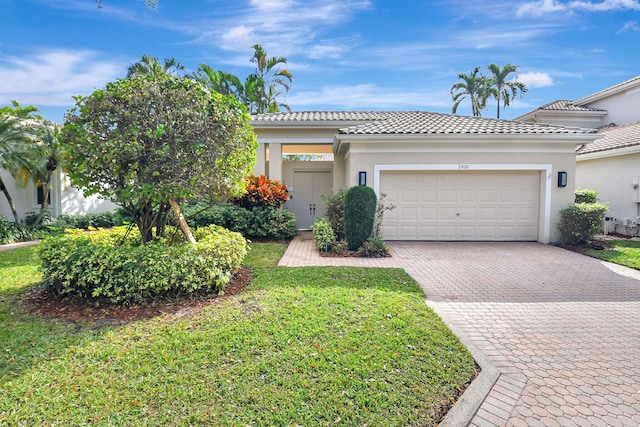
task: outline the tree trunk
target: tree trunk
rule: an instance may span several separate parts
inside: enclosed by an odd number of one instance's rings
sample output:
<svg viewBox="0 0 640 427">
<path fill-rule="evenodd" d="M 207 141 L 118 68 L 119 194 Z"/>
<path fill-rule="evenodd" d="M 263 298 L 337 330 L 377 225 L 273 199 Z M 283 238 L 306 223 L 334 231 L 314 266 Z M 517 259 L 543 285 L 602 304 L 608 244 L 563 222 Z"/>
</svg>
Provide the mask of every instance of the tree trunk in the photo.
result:
<svg viewBox="0 0 640 427">
<path fill-rule="evenodd" d="M 170 198 L 169 202 L 173 210 L 176 215 L 178 221 L 179 227 L 187 239 L 191 243 L 195 245 L 196 241 L 182 213 L 179 205 L 176 200 Z"/>
<path fill-rule="evenodd" d="M 152 215 L 153 207 L 145 203 L 139 209 L 136 214 L 136 218 L 135 219 L 141 234 L 142 242 L 144 244 L 153 240 L 153 221 Z"/>
<path fill-rule="evenodd" d="M 15 223 L 19 225 L 19 221 L 15 205 L 9 192 L 1 178 L 0 179 L 0 189 L 3 193 L 5 196 L 13 214 Z"/>
</svg>

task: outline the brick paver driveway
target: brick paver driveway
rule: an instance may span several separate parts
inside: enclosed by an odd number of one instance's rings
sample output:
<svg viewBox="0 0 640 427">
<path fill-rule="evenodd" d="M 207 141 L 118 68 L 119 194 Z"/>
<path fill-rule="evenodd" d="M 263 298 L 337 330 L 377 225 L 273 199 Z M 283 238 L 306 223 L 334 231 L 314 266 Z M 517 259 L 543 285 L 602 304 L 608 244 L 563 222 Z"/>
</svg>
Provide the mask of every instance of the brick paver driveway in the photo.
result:
<svg viewBox="0 0 640 427">
<path fill-rule="evenodd" d="M 555 247 L 536 243 L 424 243 L 393 242 L 389 244 L 393 257 L 384 259 L 322 258 L 314 250 L 309 233 L 296 237 L 279 263 L 285 266 L 318 265 L 345 265 L 404 268 L 424 290 L 428 302 L 470 349 L 483 371 L 452 409 L 442 425 L 511 426 L 640 426 L 640 272 L 600 261 Z"/>
<path fill-rule="evenodd" d="M 410 274 L 424 289 L 428 302 L 472 349 L 475 355 L 488 359 L 493 370 L 486 397 L 472 395 L 469 399 L 482 402 L 470 425 L 585 426 L 640 426 L 640 272 L 607 263 L 551 246 L 534 243 L 419 243 L 395 242 L 390 245 L 396 262 Z"/>
</svg>

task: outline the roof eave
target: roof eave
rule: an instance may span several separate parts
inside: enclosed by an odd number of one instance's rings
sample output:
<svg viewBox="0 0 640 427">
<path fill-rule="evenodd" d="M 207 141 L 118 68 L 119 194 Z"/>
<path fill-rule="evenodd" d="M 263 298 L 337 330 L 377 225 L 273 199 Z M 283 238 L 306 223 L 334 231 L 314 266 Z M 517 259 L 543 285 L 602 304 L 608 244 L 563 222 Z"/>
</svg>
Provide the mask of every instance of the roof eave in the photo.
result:
<svg viewBox="0 0 640 427">
<path fill-rule="evenodd" d="M 636 87 L 640 87 L 640 79 L 634 78 L 627 82 L 613 87 L 584 97 L 574 101 L 574 104 L 579 105 L 585 105 L 598 100 L 614 95 L 618 93 L 623 92 Z"/>
</svg>

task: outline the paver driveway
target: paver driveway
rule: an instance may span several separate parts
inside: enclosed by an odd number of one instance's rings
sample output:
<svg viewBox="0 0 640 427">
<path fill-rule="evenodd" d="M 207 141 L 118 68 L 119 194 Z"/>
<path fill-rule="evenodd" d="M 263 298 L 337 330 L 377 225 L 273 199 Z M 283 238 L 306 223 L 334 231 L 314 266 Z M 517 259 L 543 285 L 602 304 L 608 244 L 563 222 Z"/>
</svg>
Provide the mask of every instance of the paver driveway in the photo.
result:
<svg viewBox="0 0 640 427">
<path fill-rule="evenodd" d="M 483 373 L 457 404 L 445 422 L 455 426 L 468 422 L 472 425 L 549 426 L 640 426 L 640 272 L 600 261 L 555 247 L 536 243 L 427 243 L 392 242 L 390 246 L 393 257 L 381 260 L 378 266 L 403 267 L 424 289 L 428 302 L 470 349 L 483 368 Z M 312 256 L 311 242 L 296 238 L 280 265 L 357 265 L 362 261 L 369 266 L 376 266 L 371 260 L 323 258 Z"/>
</svg>

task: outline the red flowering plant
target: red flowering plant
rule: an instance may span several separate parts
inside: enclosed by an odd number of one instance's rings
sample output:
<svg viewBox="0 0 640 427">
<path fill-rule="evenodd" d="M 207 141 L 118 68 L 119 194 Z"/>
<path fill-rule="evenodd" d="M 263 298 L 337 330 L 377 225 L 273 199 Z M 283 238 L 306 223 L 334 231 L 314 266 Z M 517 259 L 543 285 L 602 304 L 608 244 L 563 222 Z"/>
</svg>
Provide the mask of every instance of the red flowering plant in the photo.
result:
<svg viewBox="0 0 640 427">
<path fill-rule="evenodd" d="M 263 207 L 269 206 L 280 207 L 289 199 L 287 185 L 277 180 L 269 180 L 265 175 L 256 176 L 250 175 L 245 178 L 246 188 L 244 195 L 239 198 L 232 199 L 231 202 L 235 205 L 245 208 L 249 208 L 258 206 Z"/>
</svg>

